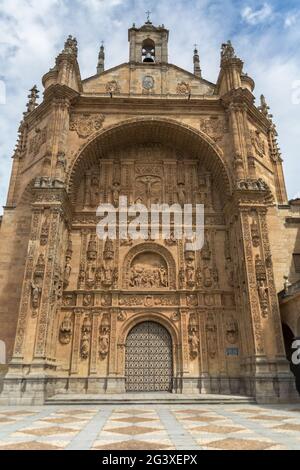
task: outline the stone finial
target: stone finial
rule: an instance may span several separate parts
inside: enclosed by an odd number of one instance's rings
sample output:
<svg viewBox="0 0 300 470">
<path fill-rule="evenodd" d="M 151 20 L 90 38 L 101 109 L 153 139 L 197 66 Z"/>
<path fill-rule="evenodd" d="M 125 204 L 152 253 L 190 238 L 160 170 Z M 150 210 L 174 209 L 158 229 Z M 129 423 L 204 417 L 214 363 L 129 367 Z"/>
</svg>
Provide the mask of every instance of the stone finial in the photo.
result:
<svg viewBox="0 0 300 470">
<path fill-rule="evenodd" d="M 97 70 L 97 74 L 100 75 L 103 71 L 104 73 L 105 67 L 105 58 L 104 45 L 103 40 L 102 42 L 99 53 L 98 58 Z"/>
<path fill-rule="evenodd" d="M 74 55 L 76 58 L 78 54 L 77 40 L 75 38 L 70 35 L 69 35 L 65 43 L 63 53 L 66 54 Z"/>
<path fill-rule="evenodd" d="M 221 47 L 221 60 L 227 60 L 237 58 L 236 53 L 235 55 L 235 50 L 230 40 L 228 40 L 227 43 L 223 43 Z"/>
<path fill-rule="evenodd" d="M 194 64 L 194 75 L 201 78 L 201 74 L 200 59 L 197 47 L 197 46 L 195 43 L 194 50 L 193 62 Z"/>
<path fill-rule="evenodd" d="M 260 103 L 261 103 L 259 107 L 258 108 L 261 113 L 270 120 L 272 120 L 273 116 L 273 115 L 269 113 L 270 107 L 268 106 L 264 95 L 261 95 L 260 98 Z"/>
<path fill-rule="evenodd" d="M 26 105 L 27 109 L 27 110 L 24 114 L 25 116 L 32 112 L 38 105 L 37 100 L 39 97 L 39 92 L 36 85 L 34 85 L 34 87 L 30 90 L 30 94 L 28 96 L 29 100 Z"/>
</svg>

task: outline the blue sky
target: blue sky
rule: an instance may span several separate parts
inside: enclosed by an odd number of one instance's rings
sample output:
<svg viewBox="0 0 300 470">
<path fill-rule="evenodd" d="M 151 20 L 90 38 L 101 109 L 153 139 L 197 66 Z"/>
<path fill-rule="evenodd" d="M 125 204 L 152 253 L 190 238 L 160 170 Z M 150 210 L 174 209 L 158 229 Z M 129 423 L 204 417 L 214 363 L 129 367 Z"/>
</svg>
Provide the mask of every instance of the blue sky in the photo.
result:
<svg viewBox="0 0 300 470">
<path fill-rule="evenodd" d="M 134 21 L 137 25 L 145 23 L 145 10 L 151 9 L 153 23 L 158 24 L 164 23 L 170 30 L 169 61 L 192 71 L 192 54 L 194 42 L 199 45 L 203 76 L 214 83 L 218 77 L 220 46 L 222 42 L 231 39 L 239 56 L 245 61 L 245 71 L 253 77 L 256 83 L 255 96 L 265 93 L 279 131 L 279 140 L 283 157 L 289 198 L 300 196 L 299 120 L 300 116 L 300 1 L 296 0 L 279 1 L 235 0 L 163 0 L 157 1 L 125 0 L 0 0 L 0 99 L 4 83 L 6 90 L 6 103 L 0 105 L 0 206 L 5 204 L 11 166 L 11 157 L 16 142 L 17 130 L 27 99 L 28 91 L 35 83 L 42 92 L 41 77 L 54 63 L 55 57 L 59 53 L 68 34 L 76 35 L 79 45 L 79 61 L 83 79 L 95 73 L 100 40 L 105 40 L 106 56 L 106 68 L 128 61 L 127 30 Z"/>
</svg>

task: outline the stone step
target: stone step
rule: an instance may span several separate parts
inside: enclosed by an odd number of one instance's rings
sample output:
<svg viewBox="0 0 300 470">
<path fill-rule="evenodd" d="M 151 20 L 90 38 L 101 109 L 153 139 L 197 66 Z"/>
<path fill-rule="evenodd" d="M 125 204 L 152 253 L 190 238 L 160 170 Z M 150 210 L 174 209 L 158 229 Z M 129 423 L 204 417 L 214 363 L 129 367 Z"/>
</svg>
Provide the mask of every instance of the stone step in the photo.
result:
<svg viewBox="0 0 300 470">
<path fill-rule="evenodd" d="M 150 404 L 214 404 L 246 404 L 256 403 L 256 401 L 253 397 L 225 395 L 209 394 L 190 395 L 184 394 L 174 394 L 168 393 L 164 394 L 158 393 L 128 393 L 126 394 L 58 394 L 46 400 L 45 404 L 50 405 L 88 405 L 92 404 L 99 405 L 127 405 Z"/>
</svg>

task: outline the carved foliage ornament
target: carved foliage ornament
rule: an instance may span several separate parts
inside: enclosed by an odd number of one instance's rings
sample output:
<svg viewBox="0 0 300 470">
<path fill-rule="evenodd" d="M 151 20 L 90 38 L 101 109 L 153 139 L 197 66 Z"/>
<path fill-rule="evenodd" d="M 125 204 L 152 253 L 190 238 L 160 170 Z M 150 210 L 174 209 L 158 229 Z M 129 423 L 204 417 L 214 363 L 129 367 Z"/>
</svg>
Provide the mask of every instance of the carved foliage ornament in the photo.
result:
<svg viewBox="0 0 300 470">
<path fill-rule="evenodd" d="M 84 114 L 79 115 L 75 115 L 71 116 L 70 123 L 70 131 L 76 131 L 80 138 L 86 138 L 95 132 L 102 128 L 105 117 L 102 115 Z"/>
</svg>

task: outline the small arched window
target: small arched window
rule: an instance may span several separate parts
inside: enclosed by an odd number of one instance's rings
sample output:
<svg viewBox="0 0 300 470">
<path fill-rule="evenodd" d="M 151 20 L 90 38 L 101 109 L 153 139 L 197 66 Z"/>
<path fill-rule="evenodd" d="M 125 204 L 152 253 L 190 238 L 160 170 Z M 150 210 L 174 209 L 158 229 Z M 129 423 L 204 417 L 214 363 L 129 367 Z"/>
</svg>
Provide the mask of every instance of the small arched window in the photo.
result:
<svg viewBox="0 0 300 470">
<path fill-rule="evenodd" d="M 154 63 L 155 61 L 155 44 L 152 40 L 148 38 L 149 39 L 144 40 L 142 46 L 142 62 L 149 63 Z"/>
</svg>

